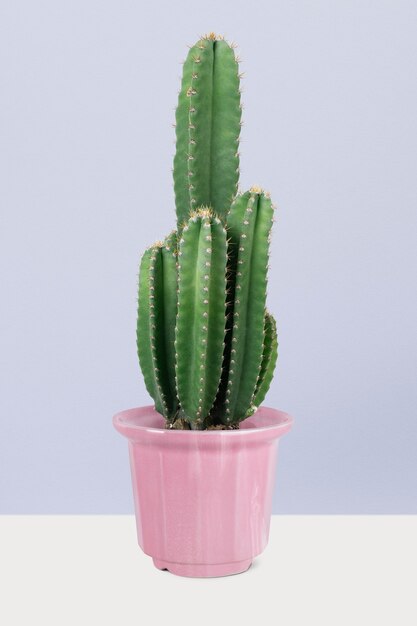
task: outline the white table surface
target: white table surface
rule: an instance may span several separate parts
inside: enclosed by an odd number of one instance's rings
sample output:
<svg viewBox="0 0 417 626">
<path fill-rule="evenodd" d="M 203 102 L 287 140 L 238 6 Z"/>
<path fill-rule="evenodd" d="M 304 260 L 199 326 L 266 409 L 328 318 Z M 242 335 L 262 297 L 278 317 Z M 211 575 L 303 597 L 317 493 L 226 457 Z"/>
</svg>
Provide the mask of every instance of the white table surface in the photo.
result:
<svg viewBox="0 0 417 626">
<path fill-rule="evenodd" d="M 256 624 L 338 626 L 402 626 L 417 626 L 417 516 L 273 516 L 269 546 L 246 573 L 218 579 L 194 579 L 178 577 L 154 567 L 150 558 L 143 554 L 137 545 L 133 516 L 2 516 L 0 521 L 0 623 L 4 626 L 88 626 L 114 625 L 119 626 L 164 624 L 187 626 Z"/>
</svg>

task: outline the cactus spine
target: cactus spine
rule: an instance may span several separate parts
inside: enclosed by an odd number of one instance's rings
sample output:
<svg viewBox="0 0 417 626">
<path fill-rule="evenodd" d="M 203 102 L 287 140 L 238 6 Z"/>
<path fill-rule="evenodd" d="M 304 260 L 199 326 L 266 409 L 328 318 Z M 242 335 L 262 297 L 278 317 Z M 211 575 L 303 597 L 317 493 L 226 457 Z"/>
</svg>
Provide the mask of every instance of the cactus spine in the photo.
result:
<svg viewBox="0 0 417 626">
<path fill-rule="evenodd" d="M 200 429 L 213 427 L 236 428 L 241 421 L 253 413 L 265 397 L 271 382 L 277 358 L 277 336 L 275 319 L 265 310 L 270 233 L 273 219 L 273 206 L 268 194 L 256 186 L 244 193 L 238 193 L 239 161 L 238 147 L 241 124 L 241 112 L 238 65 L 233 48 L 224 39 L 211 34 L 201 38 L 190 50 L 186 59 L 176 115 L 176 150 L 173 173 L 178 230 L 145 251 L 140 265 L 137 334 L 138 354 L 147 389 L 154 400 L 156 409 L 164 416 L 168 427 Z"/>
</svg>

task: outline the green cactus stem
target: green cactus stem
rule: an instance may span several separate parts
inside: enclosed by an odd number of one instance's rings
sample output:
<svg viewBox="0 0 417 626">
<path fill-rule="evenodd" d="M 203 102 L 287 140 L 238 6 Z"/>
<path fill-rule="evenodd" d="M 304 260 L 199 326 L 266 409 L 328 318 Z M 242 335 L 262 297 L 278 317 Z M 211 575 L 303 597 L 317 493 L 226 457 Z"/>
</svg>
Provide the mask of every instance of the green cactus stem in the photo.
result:
<svg viewBox="0 0 417 626">
<path fill-rule="evenodd" d="M 241 111 L 238 66 L 233 47 L 213 33 L 200 39 L 190 50 L 186 59 L 176 115 L 176 152 L 173 169 L 178 230 L 145 251 L 140 265 L 137 334 L 138 355 L 146 386 L 155 403 L 156 410 L 166 417 L 166 427 L 178 429 L 238 428 L 241 421 L 254 413 L 265 397 L 271 383 L 278 354 L 278 345 L 275 319 L 266 309 L 266 296 L 270 233 L 273 219 L 273 206 L 268 194 L 258 187 L 237 195 L 239 171 L 238 147 L 241 123 Z"/>
<path fill-rule="evenodd" d="M 184 63 L 182 83 L 176 113 L 176 150 L 173 173 L 178 225 L 178 229 L 189 219 L 190 211 L 202 206 L 209 206 L 221 218 L 225 216 L 237 191 L 239 175 L 239 157 L 238 150 L 241 125 L 240 82 L 237 60 L 232 47 L 224 40 L 212 33 L 200 39 L 190 50 Z"/>
<path fill-rule="evenodd" d="M 203 428 L 205 419 L 208 415 L 215 399 L 221 376 L 224 346 L 226 294 L 226 280 L 227 248 L 226 229 L 219 218 L 213 215 L 211 210 L 203 208 L 195 212 L 184 227 L 179 241 L 178 260 L 178 309 L 175 338 L 177 390 L 182 416 L 189 421 L 193 428 Z"/>
<path fill-rule="evenodd" d="M 224 423 L 240 421 L 247 416 L 254 399 L 258 378 L 261 370 L 264 345 L 264 325 L 269 249 L 269 239 L 273 216 L 273 209 L 270 197 L 259 188 L 253 187 L 250 191 L 238 196 L 233 203 L 227 218 L 230 253 L 231 273 L 234 277 L 233 300 L 233 307 L 228 338 L 230 353 L 228 376 L 221 418 Z"/>
<path fill-rule="evenodd" d="M 268 312 L 265 313 L 263 352 L 261 366 L 252 403 L 254 408 L 258 407 L 263 401 L 270 386 L 273 377 L 278 355 L 278 344 L 275 318 Z"/>
<path fill-rule="evenodd" d="M 175 377 L 175 357 L 174 334 L 177 304 L 176 234 L 172 233 L 163 243 L 158 242 L 146 250 L 141 260 L 139 276 L 139 291 L 137 329 L 137 344 L 139 360 L 147 389 L 154 400 L 156 409 L 169 420 L 173 420 L 178 408 L 178 401 L 176 396 Z"/>
</svg>

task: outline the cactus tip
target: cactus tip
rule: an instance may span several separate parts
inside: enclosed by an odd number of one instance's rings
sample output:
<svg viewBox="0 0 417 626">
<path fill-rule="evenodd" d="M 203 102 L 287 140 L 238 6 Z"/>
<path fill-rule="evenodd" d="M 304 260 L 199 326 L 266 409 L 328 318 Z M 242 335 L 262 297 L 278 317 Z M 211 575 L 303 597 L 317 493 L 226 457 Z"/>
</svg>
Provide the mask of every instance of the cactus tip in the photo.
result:
<svg viewBox="0 0 417 626">
<path fill-rule="evenodd" d="M 146 248 L 146 250 L 149 250 L 154 252 L 155 253 L 159 248 L 163 247 L 164 243 L 158 240 Z"/>
<path fill-rule="evenodd" d="M 215 41 L 224 40 L 224 37 L 221 35 L 217 35 L 216 33 L 212 32 L 209 33 L 201 37 L 201 39 L 209 40 L 211 41 Z"/>
<path fill-rule="evenodd" d="M 205 219 L 209 219 L 213 217 L 213 211 L 210 207 L 206 206 L 202 206 L 198 208 L 197 209 L 190 212 L 190 217 L 193 218 L 197 218 L 199 217 Z"/>
</svg>

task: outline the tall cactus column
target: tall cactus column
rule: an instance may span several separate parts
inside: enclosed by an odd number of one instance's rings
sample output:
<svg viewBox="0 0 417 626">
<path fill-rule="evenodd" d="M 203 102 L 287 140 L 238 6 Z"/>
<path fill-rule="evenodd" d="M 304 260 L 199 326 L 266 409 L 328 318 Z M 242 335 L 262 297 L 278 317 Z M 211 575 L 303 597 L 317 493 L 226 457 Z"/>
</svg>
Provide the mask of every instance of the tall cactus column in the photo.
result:
<svg viewBox="0 0 417 626">
<path fill-rule="evenodd" d="M 229 368 L 227 374 L 227 386 L 224 391 L 226 395 L 222 409 L 222 420 L 226 423 L 233 421 L 240 421 L 246 417 L 251 409 L 261 369 L 265 334 L 265 311 L 268 261 L 269 255 L 269 238 L 273 216 L 273 208 L 270 198 L 261 189 L 254 187 L 250 191 L 238 196 L 232 205 L 227 220 L 230 251 L 230 266 L 233 294 L 228 337 L 229 347 Z"/>
<path fill-rule="evenodd" d="M 182 416 L 189 422 L 192 428 L 202 428 L 216 397 L 221 375 L 224 347 L 226 292 L 227 247 L 226 230 L 218 217 L 213 216 L 211 210 L 201 209 L 194 214 L 183 229 L 178 252 L 178 308 L 175 345 L 177 355 L 176 364 L 177 387 Z"/>
<path fill-rule="evenodd" d="M 190 211 L 202 206 L 209 206 L 220 218 L 225 216 L 237 191 L 239 175 L 239 156 L 238 151 L 241 122 L 241 113 L 238 65 L 233 48 L 225 41 L 212 34 L 199 40 L 190 50 L 184 64 L 182 84 L 176 112 L 176 153 L 174 159 L 174 186 L 176 202 L 178 227 L 188 220 Z"/>
</svg>

